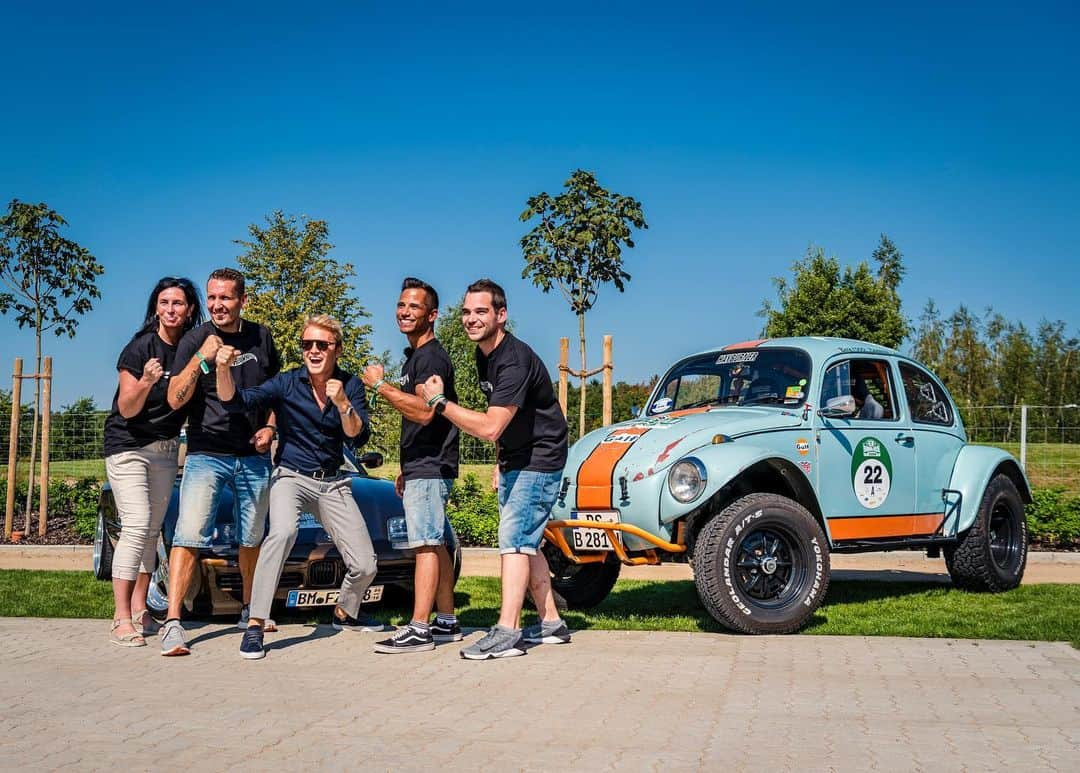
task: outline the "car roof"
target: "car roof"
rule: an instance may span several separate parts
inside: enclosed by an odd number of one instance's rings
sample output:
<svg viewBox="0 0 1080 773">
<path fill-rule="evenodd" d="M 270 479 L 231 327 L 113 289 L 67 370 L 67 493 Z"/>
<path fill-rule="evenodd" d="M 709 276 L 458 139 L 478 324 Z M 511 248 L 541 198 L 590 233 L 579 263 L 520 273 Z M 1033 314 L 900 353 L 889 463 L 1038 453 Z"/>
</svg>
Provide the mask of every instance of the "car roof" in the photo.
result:
<svg viewBox="0 0 1080 773">
<path fill-rule="evenodd" d="M 804 350 L 817 362 L 837 354 L 870 354 L 907 357 L 895 349 L 868 342 L 845 338 L 818 336 L 773 338 L 750 340 L 707 349 L 689 356 L 693 357 L 717 351 L 732 351 L 750 349 L 791 348 L 799 348 Z"/>
</svg>

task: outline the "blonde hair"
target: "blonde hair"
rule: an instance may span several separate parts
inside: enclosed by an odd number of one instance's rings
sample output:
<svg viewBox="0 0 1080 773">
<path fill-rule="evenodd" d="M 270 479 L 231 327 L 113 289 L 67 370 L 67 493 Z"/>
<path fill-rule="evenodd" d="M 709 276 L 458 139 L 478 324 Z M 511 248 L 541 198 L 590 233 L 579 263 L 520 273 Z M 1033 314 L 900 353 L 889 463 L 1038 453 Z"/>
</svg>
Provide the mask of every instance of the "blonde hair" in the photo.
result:
<svg viewBox="0 0 1080 773">
<path fill-rule="evenodd" d="M 325 314 L 307 315 L 304 324 L 304 329 L 310 326 L 318 327 L 333 333 L 339 351 L 343 342 L 343 331 L 341 323 L 332 316 Z"/>
</svg>

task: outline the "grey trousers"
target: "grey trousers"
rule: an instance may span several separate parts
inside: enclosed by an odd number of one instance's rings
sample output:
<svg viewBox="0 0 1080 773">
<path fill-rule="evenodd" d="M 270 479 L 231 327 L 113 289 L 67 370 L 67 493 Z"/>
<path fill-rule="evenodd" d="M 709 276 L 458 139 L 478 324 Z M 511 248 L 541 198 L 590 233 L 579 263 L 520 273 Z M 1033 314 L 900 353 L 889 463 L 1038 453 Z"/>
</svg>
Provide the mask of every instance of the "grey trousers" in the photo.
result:
<svg viewBox="0 0 1080 773">
<path fill-rule="evenodd" d="M 115 453 L 105 458 L 106 470 L 121 522 L 121 531 L 112 562 L 112 574 L 115 579 L 135 581 L 139 573 L 151 573 L 155 569 L 158 538 L 176 479 L 179 443 L 177 439 L 153 441 L 142 448 Z"/>
<path fill-rule="evenodd" d="M 277 466 L 271 476 L 269 499 L 269 528 L 260 550 L 254 577 L 250 607 L 250 617 L 262 619 L 269 617 L 274 596 L 287 558 L 297 538 L 300 512 L 310 512 L 329 534 L 345 563 L 346 573 L 340 592 L 339 604 L 345 612 L 354 617 L 358 614 L 363 595 L 375 576 L 377 567 L 376 556 L 364 519 L 351 493 L 351 477 L 325 481 L 316 480 Z"/>
</svg>

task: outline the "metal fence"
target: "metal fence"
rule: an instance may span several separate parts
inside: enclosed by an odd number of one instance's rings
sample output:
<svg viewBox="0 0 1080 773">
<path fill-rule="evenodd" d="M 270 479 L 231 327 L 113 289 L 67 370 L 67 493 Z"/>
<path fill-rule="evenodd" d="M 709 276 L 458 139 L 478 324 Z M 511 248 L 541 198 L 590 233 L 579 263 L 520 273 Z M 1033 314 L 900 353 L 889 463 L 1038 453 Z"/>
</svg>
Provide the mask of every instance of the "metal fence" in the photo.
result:
<svg viewBox="0 0 1080 773">
<path fill-rule="evenodd" d="M 971 442 L 997 446 L 1009 451 L 1020 459 L 1033 483 L 1039 486 L 1060 486 L 1080 491 L 1080 406 L 1017 406 L 963 406 L 959 408 Z M 50 444 L 51 471 L 54 476 L 67 478 L 90 477 L 104 478 L 104 464 L 102 459 L 103 433 L 106 411 L 86 413 L 53 412 Z M 491 464 L 495 458 L 495 445 L 461 434 L 461 460 L 463 464 Z M 29 458 L 32 418 L 28 412 L 24 412 L 20 425 L 20 469 Z M 9 437 L 10 414 L 0 417 L 0 439 Z M 397 461 L 397 447 L 381 448 L 390 464 Z M 577 416 L 570 416 L 571 442 L 577 438 Z M 589 430 L 599 425 L 599 416 L 587 416 Z M 5 452 L 0 459 L 0 470 L 8 460 Z"/>
</svg>

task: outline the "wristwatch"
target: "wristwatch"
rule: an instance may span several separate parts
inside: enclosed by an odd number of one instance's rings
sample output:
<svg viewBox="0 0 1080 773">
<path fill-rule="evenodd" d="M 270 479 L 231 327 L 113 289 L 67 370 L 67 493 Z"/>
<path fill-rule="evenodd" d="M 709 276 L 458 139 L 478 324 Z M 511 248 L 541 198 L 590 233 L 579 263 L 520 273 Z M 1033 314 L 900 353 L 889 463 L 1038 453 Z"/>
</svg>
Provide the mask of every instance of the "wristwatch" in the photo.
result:
<svg viewBox="0 0 1080 773">
<path fill-rule="evenodd" d="M 342 412 L 342 416 L 347 417 L 352 416 L 355 412 L 354 407 L 350 403 L 347 408 Z"/>
<path fill-rule="evenodd" d="M 440 415 L 444 414 L 448 402 L 448 398 L 443 398 L 436 403 L 433 407 L 434 412 Z"/>
</svg>

